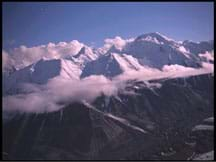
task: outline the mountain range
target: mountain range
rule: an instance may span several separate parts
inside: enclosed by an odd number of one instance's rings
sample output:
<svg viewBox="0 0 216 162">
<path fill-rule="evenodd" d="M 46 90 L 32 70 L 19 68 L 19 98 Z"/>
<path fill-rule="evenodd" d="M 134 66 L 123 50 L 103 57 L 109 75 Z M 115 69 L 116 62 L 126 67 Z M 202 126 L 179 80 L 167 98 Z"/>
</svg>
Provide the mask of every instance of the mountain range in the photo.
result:
<svg viewBox="0 0 216 162">
<path fill-rule="evenodd" d="M 107 77 L 113 77 L 130 70 L 137 71 L 144 68 L 153 68 L 161 70 L 166 65 L 181 65 L 187 67 L 192 67 L 197 68 L 201 67 L 202 61 L 209 62 L 209 60 L 205 60 L 205 52 L 211 53 L 213 50 L 213 41 L 209 41 L 196 43 L 191 41 L 177 42 L 157 32 L 140 35 L 132 41 L 126 43 L 119 48 L 115 43 L 105 52 L 101 52 L 100 49 L 93 49 L 87 46 L 83 46 L 77 54 L 73 55 L 68 54 L 62 58 L 56 59 L 45 58 L 43 57 L 38 61 L 37 61 L 32 64 L 21 69 L 17 69 L 15 65 L 3 72 L 3 75 L 7 76 L 5 79 L 7 84 L 3 86 L 6 93 L 12 89 L 16 85 L 23 82 L 41 84 L 46 83 L 50 79 L 57 77 L 69 78 L 74 79 L 82 78 L 93 75 L 103 75 Z M 5 75 L 10 72 L 10 76 Z M 203 53 L 202 57 L 198 56 Z"/>
<path fill-rule="evenodd" d="M 176 41 L 156 32 L 144 34 L 129 40 L 124 40 L 118 37 L 110 44 L 100 48 L 94 48 L 79 44 L 79 52 L 65 54 L 61 57 L 56 58 L 44 56 L 26 64 L 16 64 L 15 58 L 3 70 L 3 159 L 14 160 L 18 159 L 27 160 L 111 160 L 183 160 L 198 159 L 204 155 L 212 155 L 213 145 L 213 130 L 212 126 L 213 114 L 213 108 L 214 52 L 213 41 L 194 42 L 190 41 Z"/>
</svg>

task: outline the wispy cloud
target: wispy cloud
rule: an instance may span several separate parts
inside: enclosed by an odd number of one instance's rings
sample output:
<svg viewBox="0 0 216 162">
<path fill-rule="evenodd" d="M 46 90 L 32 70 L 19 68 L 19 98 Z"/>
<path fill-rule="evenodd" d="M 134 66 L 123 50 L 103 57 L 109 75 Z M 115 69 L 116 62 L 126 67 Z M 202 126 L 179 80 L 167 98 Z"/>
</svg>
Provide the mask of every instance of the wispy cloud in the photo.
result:
<svg viewBox="0 0 216 162">
<path fill-rule="evenodd" d="M 25 94 L 21 94 L 9 96 L 3 98 L 3 110 L 6 111 L 34 112 L 39 112 L 54 111 L 59 109 L 63 106 L 57 103 L 64 103 L 66 104 L 75 101 L 82 101 L 84 100 L 90 102 L 102 94 L 109 96 L 117 93 L 117 88 L 113 82 L 103 76 L 91 76 L 89 77 L 78 81 L 74 80 L 68 80 L 60 78 L 51 80 L 48 84 L 43 86 L 33 85 L 27 85 L 27 87 L 23 86 L 23 88 L 31 88 L 31 93 Z"/>
<path fill-rule="evenodd" d="M 213 73 L 214 67 L 214 64 L 204 63 L 203 68 L 197 69 L 176 65 L 167 65 L 163 67 L 163 71 L 158 70 L 150 68 L 144 69 L 137 71 L 129 71 L 117 76 L 111 80 L 101 75 L 93 75 L 80 80 L 71 80 L 60 78 L 56 78 L 51 80 L 45 85 L 35 85 L 27 84 L 22 87 L 27 88 L 29 93 L 21 94 L 10 96 L 3 97 L 3 111 L 35 112 L 40 113 L 54 111 L 61 109 L 64 105 L 59 104 L 62 103 L 67 104 L 76 101 L 80 102 L 84 101 L 91 102 L 96 98 L 102 94 L 104 94 L 107 96 L 117 95 L 120 90 L 125 91 L 126 81 L 130 79 L 135 79 L 139 80 L 146 81 L 153 79 L 168 78 L 183 77 L 187 77 L 192 75 L 196 75 L 208 73 Z"/>
</svg>

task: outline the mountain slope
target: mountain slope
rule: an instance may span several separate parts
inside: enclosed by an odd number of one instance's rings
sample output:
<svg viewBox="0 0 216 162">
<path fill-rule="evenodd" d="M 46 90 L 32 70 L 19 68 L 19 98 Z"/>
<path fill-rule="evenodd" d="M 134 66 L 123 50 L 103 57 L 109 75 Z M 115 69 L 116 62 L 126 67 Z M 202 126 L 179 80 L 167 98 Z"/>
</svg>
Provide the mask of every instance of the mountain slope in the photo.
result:
<svg viewBox="0 0 216 162">
<path fill-rule="evenodd" d="M 213 53 L 203 52 L 212 48 L 205 44 L 187 45 L 187 42 L 177 42 L 159 33 L 148 33 L 126 42 L 120 38 L 114 41 L 110 39 L 111 44 L 109 48 L 97 50 L 84 46 L 76 55 L 63 57 L 65 59 L 40 60 L 31 65 L 19 70 L 12 69 L 12 73 L 4 76 L 3 83 L 3 106 L 3 159 L 8 160 L 48 160 L 52 159 L 57 160 L 181 160 L 192 159 L 197 156 L 213 150 L 213 131 L 214 96 L 213 92 L 214 84 L 213 64 L 214 60 Z M 199 69 L 186 68 L 187 66 L 198 68 L 203 64 L 203 68 Z M 126 74 L 115 78 L 118 74 Z M 91 75 L 104 75 L 99 77 Z"/>
<path fill-rule="evenodd" d="M 81 77 L 81 78 L 92 75 L 104 75 L 108 77 L 112 77 L 120 74 L 128 70 L 138 70 L 142 68 L 144 68 L 138 63 L 137 59 L 132 57 L 132 56 L 124 54 L 113 53 L 109 53 L 103 56 L 102 56 L 96 60 L 88 63 L 86 65 L 82 72 Z"/>
<path fill-rule="evenodd" d="M 123 50 L 124 53 L 129 54 L 137 58 L 142 65 L 147 65 L 151 67 L 159 68 L 159 69 L 168 64 L 176 64 L 193 67 L 199 67 L 199 62 L 200 64 L 199 58 L 193 54 L 187 51 L 182 44 L 181 44 L 162 35 L 158 33 L 148 33 L 150 34 L 145 34 L 137 37 L 133 42 L 127 44 Z"/>
<path fill-rule="evenodd" d="M 8 93 L 10 94 L 16 92 L 16 89 L 18 89 L 20 84 L 26 83 L 41 84 L 46 84 L 49 80 L 54 78 L 59 77 L 67 79 L 79 79 L 79 75 L 81 74 L 81 71 L 78 66 L 71 61 L 63 59 L 47 60 L 41 59 L 41 60 L 35 63 L 20 70 L 16 71 L 7 77 L 3 79 L 3 91 L 4 93 Z"/>
<path fill-rule="evenodd" d="M 81 69 L 83 69 L 85 65 L 85 64 L 89 62 L 97 59 L 98 57 L 98 56 L 95 51 L 94 51 L 89 47 L 86 46 L 82 47 L 80 51 L 75 55 L 73 56 L 69 56 L 65 58 L 71 60 L 76 64 L 79 65 Z"/>
<path fill-rule="evenodd" d="M 192 53 L 196 54 L 197 56 L 200 53 L 205 53 L 207 51 L 212 51 L 214 48 L 214 42 L 212 41 L 204 41 L 198 42 L 198 43 L 186 40 L 186 41 L 183 42 L 183 46 L 189 51 Z"/>
<path fill-rule="evenodd" d="M 194 154 L 201 154 L 212 150 L 213 145 L 206 145 L 204 150 L 200 144 L 192 144 L 202 140 L 203 136 L 198 136 L 194 139 L 191 133 L 192 128 L 213 114 L 213 77 L 207 75 L 188 77 L 185 84 L 184 79 L 178 79 L 151 81 L 164 85 L 160 88 L 155 88 L 151 89 L 147 88 L 143 82 L 131 82 L 127 89 L 134 91 L 137 95 L 126 94 L 121 92 L 118 96 L 111 97 L 108 101 L 106 96 L 98 97 L 92 105 L 84 103 L 72 103 L 55 112 L 36 114 L 32 113 L 26 114 L 18 114 L 11 120 L 3 125 L 3 143 L 4 159 L 14 160 L 15 159 L 25 160 L 34 159 L 41 159 L 82 160 L 106 160 L 118 160 L 122 159 L 131 160 L 139 159 L 158 160 L 186 160 Z M 211 133 L 206 140 L 213 143 L 213 136 Z M 145 130 L 145 133 L 138 130 Z M 137 129 L 131 126 L 136 126 Z"/>
</svg>

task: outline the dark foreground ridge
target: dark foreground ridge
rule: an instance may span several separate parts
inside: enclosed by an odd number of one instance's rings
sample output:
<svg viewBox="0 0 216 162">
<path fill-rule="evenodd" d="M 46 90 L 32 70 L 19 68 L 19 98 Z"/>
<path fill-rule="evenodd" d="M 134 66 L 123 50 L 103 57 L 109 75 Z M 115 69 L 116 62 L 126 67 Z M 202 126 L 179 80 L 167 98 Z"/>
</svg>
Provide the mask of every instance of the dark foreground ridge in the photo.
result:
<svg viewBox="0 0 216 162">
<path fill-rule="evenodd" d="M 83 103 L 72 103 L 64 108 L 56 112 L 37 114 L 27 114 L 17 115 L 11 120 L 3 124 L 3 158 L 9 160 L 83 160 L 87 159 L 118 160 L 122 159 L 133 160 L 184 160 L 192 158 L 196 154 L 202 154 L 213 150 L 213 130 L 193 130 L 194 127 L 203 123 L 206 118 L 213 117 L 213 83 L 214 77 L 210 74 L 205 75 L 195 76 L 184 79 L 173 79 L 162 81 L 154 81 L 152 82 L 162 83 L 162 88 L 148 89 L 143 82 L 132 82 L 127 88 L 134 91 L 136 95 L 132 95 L 129 93 L 120 93 L 118 97 L 107 97 L 103 95 L 97 98 L 93 104 L 94 109 Z"/>
</svg>

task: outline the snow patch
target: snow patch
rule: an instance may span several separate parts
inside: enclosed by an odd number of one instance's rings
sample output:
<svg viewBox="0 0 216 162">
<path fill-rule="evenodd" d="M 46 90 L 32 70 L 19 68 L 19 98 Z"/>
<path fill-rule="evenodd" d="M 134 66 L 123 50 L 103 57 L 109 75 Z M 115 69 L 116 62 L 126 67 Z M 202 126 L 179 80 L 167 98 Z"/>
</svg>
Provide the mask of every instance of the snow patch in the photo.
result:
<svg viewBox="0 0 216 162">
<path fill-rule="evenodd" d="M 214 151 L 212 151 L 202 154 L 197 155 L 192 159 L 195 160 L 214 160 Z"/>
<path fill-rule="evenodd" d="M 198 54 L 199 56 L 200 57 L 206 60 L 207 62 L 214 61 L 214 51 L 210 52 L 206 51 L 206 52 L 202 54 L 203 53 Z"/>
<path fill-rule="evenodd" d="M 206 130 L 213 131 L 214 130 L 214 126 L 208 125 L 199 125 L 195 126 L 192 130 L 193 131 L 199 131 Z"/>
<path fill-rule="evenodd" d="M 214 117 L 211 117 L 204 120 L 206 122 L 212 122 L 213 124 L 214 120 Z"/>
</svg>

